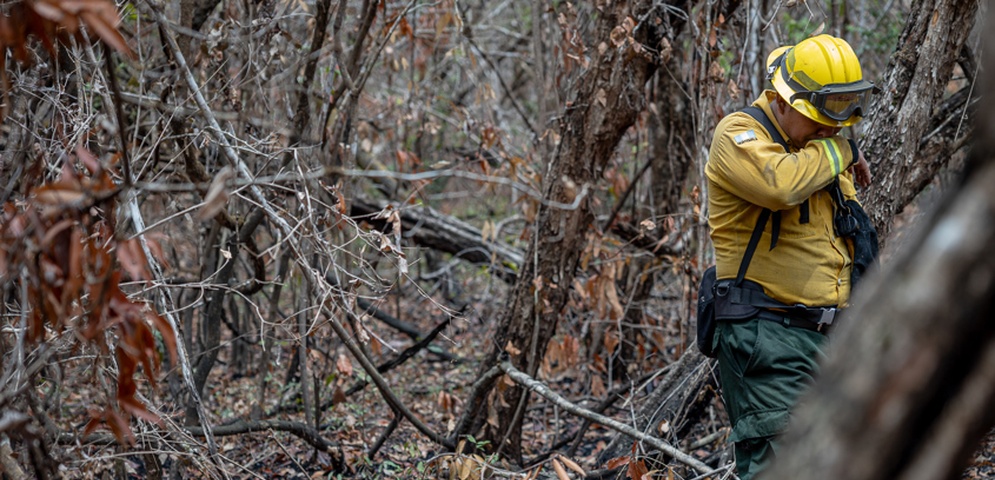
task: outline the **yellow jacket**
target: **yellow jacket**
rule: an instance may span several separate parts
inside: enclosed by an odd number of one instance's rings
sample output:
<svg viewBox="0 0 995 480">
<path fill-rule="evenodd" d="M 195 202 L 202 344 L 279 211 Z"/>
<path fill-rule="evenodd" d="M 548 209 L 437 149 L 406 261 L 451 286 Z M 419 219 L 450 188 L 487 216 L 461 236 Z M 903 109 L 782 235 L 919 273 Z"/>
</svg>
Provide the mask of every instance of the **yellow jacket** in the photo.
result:
<svg viewBox="0 0 995 480">
<path fill-rule="evenodd" d="M 781 212 L 780 232 L 774 250 L 770 249 L 772 219 L 768 221 L 746 275 L 747 279 L 760 283 L 771 297 L 788 304 L 801 303 L 810 306 L 842 306 L 848 301 L 850 290 L 851 252 L 846 240 L 835 235 L 833 227 L 833 202 L 829 193 L 822 189 L 839 176 L 842 193 L 851 200 L 856 196 L 851 175 L 846 170 L 855 159 L 855 153 L 847 140 L 840 136 L 811 141 L 801 148 L 791 145 L 791 153 L 785 153 L 781 145 L 773 141 L 762 125 L 746 113 L 737 112 L 728 115 L 720 121 L 715 130 L 705 171 L 708 182 L 708 219 L 716 257 L 717 279 L 735 278 L 757 220 L 763 208 Z M 766 91 L 753 103 L 763 110 L 780 130 L 771 112 L 771 102 L 777 97 L 774 91 Z M 809 199 L 809 222 L 800 224 L 800 204 Z"/>
</svg>

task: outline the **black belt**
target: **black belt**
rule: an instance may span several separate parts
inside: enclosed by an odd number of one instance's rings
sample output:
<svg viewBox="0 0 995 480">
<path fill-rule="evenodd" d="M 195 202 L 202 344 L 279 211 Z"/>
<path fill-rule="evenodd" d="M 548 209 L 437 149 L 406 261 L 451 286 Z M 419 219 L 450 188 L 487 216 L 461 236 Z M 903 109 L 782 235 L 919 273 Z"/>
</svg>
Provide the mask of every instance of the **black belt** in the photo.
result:
<svg viewBox="0 0 995 480">
<path fill-rule="evenodd" d="M 761 309 L 757 316 L 760 319 L 776 322 L 789 327 L 800 328 L 821 333 L 826 334 L 832 325 L 835 318 L 842 310 L 834 308 L 827 308 L 825 309 L 810 309 L 811 313 L 806 313 L 802 315 L 798 315 L 793 312 L 784 312 Z M 813 317 L 818 317 L 818 320 L 814 320 Z"/>
</svg>

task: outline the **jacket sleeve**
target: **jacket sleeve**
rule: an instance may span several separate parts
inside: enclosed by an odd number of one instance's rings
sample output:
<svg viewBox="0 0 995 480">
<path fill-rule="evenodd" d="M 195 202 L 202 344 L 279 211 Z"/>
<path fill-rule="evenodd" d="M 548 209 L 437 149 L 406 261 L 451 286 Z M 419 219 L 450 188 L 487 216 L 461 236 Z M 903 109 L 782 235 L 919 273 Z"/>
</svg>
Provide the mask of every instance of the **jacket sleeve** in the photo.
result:
<svg viewBox="0 0 995 480">
<path fill-rule="evenodd" d="M 706 175 L 724 189 L 749 202 L 775 211 L 789 209 L 803 202 L 817 191 L 823 188 L 849 167 L 855 156 L 850 142 L 840 136 L 810 141 L 800 150 L 786 154 L 783 148 L 772 140 L 770 136 L 760 124 L 746 114 L 738 112 L 729 115 L 720 122 L 713 137 Z"/>
</svg>

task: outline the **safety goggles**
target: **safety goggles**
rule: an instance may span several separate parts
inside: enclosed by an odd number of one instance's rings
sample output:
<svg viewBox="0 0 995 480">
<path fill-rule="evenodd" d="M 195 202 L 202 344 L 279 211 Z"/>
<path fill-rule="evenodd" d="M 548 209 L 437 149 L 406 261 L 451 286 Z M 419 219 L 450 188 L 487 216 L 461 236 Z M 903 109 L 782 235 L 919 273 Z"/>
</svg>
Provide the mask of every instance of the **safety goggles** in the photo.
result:
<svg viewBox="0 0 995 480">
<path fill-rule="evenodd" d="M 806 100 L 811 104 L 821 113 L 831 119 L 838 121 L 844 121 L 855 115 L 862 116 L 867 111 L 874 88 L 873 84 L 865 80 L 844 84 L 832 84 L 815 91 L 801 91 L 791 96 L 790 103 L 800 98 Z M 789 86 L 795 87 L 789 81 Z"/>
<path fill-rule="evenodd" d="M 772 78 L 779 67 L 782 78 L 791 90 L 795 92 L 788 101 L 793 104 L 796 99 L 805 99 L 821 113 L 832 120 L 845 121 L 854 115 L 862 116 L 867 111 L 872 94 L 879 90 L 871 82 L 864 80 L 843 84 L 832 84 L 813 90 L 800 83 L 789 75 L 787 71 L 786 60 L 787 52 L 785 52 L 768 67 L 768 79 Z"/>
</svg>

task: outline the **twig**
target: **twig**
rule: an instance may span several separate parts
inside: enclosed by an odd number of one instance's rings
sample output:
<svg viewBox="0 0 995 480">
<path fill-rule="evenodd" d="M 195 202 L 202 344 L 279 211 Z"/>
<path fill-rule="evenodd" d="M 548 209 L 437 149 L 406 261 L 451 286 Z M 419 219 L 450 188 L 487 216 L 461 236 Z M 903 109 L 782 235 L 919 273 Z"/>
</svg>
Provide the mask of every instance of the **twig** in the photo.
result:
<svg viewBox="0 0 995 480">
<path fill-rule="evenodd" d="M 629 385 L 623 385 L 609 392 L 603 400 L 597 405 L 593 411 L 597 413 L 602 413 L 619 399 L 622 393 L 633 388 L 631 384 Z M 566 457 L 572 457 L 580 445 L 587 430 L 594 422 L 589 419 L 584 419 L 584 421 L 576 433 L 570 446 L 564 454 Z M 669 364 L 658 372 L 652 372 L 645 374 L 633 384 L 642 385 L 644 381 L 668 370 L 672 368 L 674 364 Z"/>
<path fill-rule="evenodd" d="M 704 437 L 698 440 L 691 444 L 690 449 L 697 449 L 716 441 L 729 434 L 728 428 L 723 428 Z"/>
<path fill-rule="evenodd" d="M 703 480 L 710 477 L 715 474 L 730 470 L 732 469 L 735 464 L 733 463 L 729 463 L 725 465 L 716 469 L 710 470 L 688 480 Z M 737 479 L 736 475 L 729 474 L 733 479 Z"/>
<path fill-rule="evenodd" d="M 448 439 L 433 431 L 412 413 L 394 394 L 376 368 L 363 352 L 352 336 L 347 332 L 342 324 L 326 306 L 322 308 L 333 329 L 353 355 L 360 363 L 380 391 L 383 398 L 390 406 L 410 421 L 415 428 L 435 442 L 449 449 L 455 448 L 455 444 Z M 354 314 L 344 309 L 342 311 L 359 323 Z"/>
<path fill-rule="evenodd" d="M 307 470 L 297 461 L 296 456 L 287 450 L 283 443 L 279 441 L 279 439 L 272 435 L 272 438 L 283 453 L 288 458 L 297 466 L 299 472 L 303 474 L 307 474 Z"/>
<path fill-rule="evenodd" d="M 602 233 L 608 231 L 620 211 L 624 206 L 628 198 L 634 190 L 638 180 L 642 177 L 652 164 L 654 159 L 650 157 L 631 180 L 629 183 L 628 187 L 618 201 L 615 207 L 601 229 Z"/>
<path fill-rule="evenodd" d="M 279 420 L 240 420 L 231 424 L 205 428 L 201 426 L 180 427 L 190 435 L 200 437 L 205 437 L 209 435 L 213 437 L 222 437 L 271 431 L 280 431 L 292 434 L 318 449 L 331 455 L 334 468 L 339 469 L 343 468 L 342 458 L 338 451 L 339 445 L 322 437 L 319 431 L 299 422 Z M 115 436 L 108 434 L 92 434 L 79 439 L 80 443 L 99 445 L 115 445 L 119 443 Z M 71 444 L 77 441 L 76 434 L 65 432 L 56 436 L 56 442 L 63 444 Z"/>
<path fill-rule="evenodd" d="M 309 98 L 310 85 L 313 81 L 319 58 L 317 54 L 321 49 L 323 45 L 328 24 L 331 0 L 320 0 L 316 2 L 315 25 L 310 43 L 310 47 L 305 57 L 307 61 L 304 72 L 304 84 L 298 97 L 296 111 L 289 143 L 289 147 L 298 147 L 306 130 L 311 122 Z M 282 165 L 287 166 L 296 157 L 294 149 L 288 149 L 284 155 Z"/>
<path fill-rule="evenodd" d="M 692 468 L 700 474 L 711 471 L 711 467 L 672 446 L 667 442 L 644 433 L 630 426 L 578 406 L 570 402 L 551 390 L 543 383 L 536 380 L 515 368 L 506 357 L 499 364 L 500 368 L 516 382 L 546 398 L 567 411 L 581 417 L 596 422 L 621 433 L 625 434 L 644 442 L 658 449 L 671 456 L 678 461 Z"/>
<path fill-rule="evenodd" d="M 307 300 L 303 295 L 298 298 L 299 308 L 297 315 L 300 340 L 299 341 L 298 352 L 300 375 L 300 391 L 303 402 L 302 406 L 307 425 L 312 428 L 316 427 L 317 423 L 312 406 L 314 401 L 311 395 L 311 391 L 308 380 L 309 373 L 308 362 L 308 329 L 309 331 L 308 319 L 309 315 L 306 309 Z"/>
<path fill-rule="evenodd" d="M 399 425 L 401 416 L 395 413 L 391 421 L 386 428 L 367 452 L 367 458 L 372 459 L 385 442 L 396 429 Z"/>
<path fill-rule="evenodd" d="M 453 177 L 508 186 L 537 200 L 543 205 L 557 209 L 570 211 L 577 210 L 590 191 L 590 186 L 585 183 L 571 203 L 563 203 L 545 198 L 543 194 L 533 188 L 522 183 L 505 177 L 486 175 L 455 169 L 436 170 L 414 173 L 392 172 L 388 171 L 347 169 L 334 167 L 327 170 L 331 174 L 345 176 L 373 178 L 390 178 L 413 182 L 448 177 Z"/>
<path fill-rule="evenodd" d="M 469 28 L 463 29 L 463 36 L 468 42 L 481 56 L 492 69 L 502 88 L 505 92 L 506 97 L 511 103 L 514 109 L 519 115 L 536 139 L 541 136 L 541 132 L 537 131 L 530 120 L 528 115 L 519 103 L 511 88 L 507 84 L 501 74 L 501 70 L 491 59 L 489 55 L 478 46 L 471 35 L 469 35 Z"/>
<path fill-rule="evenodd" d="M 450 325 L 452 317 L 448 317 L 445 321 L 436 326 L 427 336 L 417 343 L 401 352 L 398 357 L 377 367 L 378 373 L 384 373 L 402 364 L 417 353 L 430 345 L 442 330 Z M 366 386 L 368 382 L 364 380 L 351 387 L 346 393 L 347 396 L 352 394 Z"/>
<path fill-rule="evenodd" d="M 116 115 L 118 135 L 121 143 L 122 165 L 122 173 L 125 186 L 131 186 L 133 182 L 131 174 L 131 163 L 127 139 L 125 118 L 122 103 L 120 89 L 112 60 L 112 49 L 107 42 L 102 42 L 104 53 L 104 61 L 107 71 L 107 75 L 114 101 L 113 107 Z"/>
<path fill-rule="evenodd" d="M 356 297 L 356 304 L 364 313 L 368 314 L 409 337 L 413 340 L 420 343 L 424 339 L 429 337 L 433 338 L 437 335 L 430 332 L 428 335 L 423 335 L 415 325 L 403 321 L 391 315 L 376 307 L 373 303 L 362 298 Z M 428 352 L 444 360 L 452 362 L 461 362 L 462 360 L 457 356 L 445 351 L 428 348 Z M 325 281 L 334 288 L 338 284 L 331 275 L 325 274 Z"/>
</svg>

